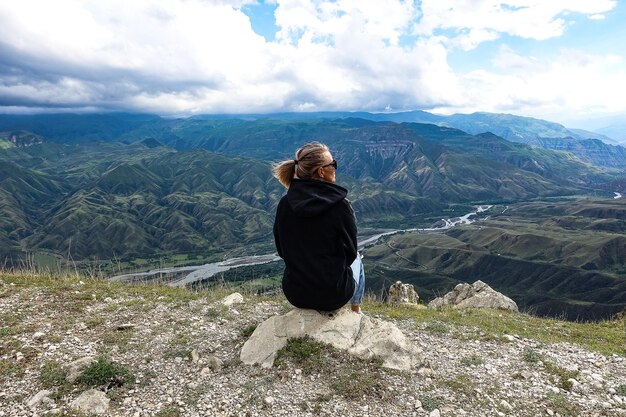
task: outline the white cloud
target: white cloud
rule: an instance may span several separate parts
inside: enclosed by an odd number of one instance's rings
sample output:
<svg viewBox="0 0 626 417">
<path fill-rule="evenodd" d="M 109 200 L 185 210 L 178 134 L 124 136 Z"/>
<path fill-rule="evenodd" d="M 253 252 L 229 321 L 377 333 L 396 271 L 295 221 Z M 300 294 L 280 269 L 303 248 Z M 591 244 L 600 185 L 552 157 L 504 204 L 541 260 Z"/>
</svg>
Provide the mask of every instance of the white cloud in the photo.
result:
<svg viewBox="0 0 626 417">
<path fill-rule="evenodd" d="M 625 94 L 615 94 L 625 84 L 622 57 L 590 56 L 586 51 L 564 50 L 556 57 L 533 58 L 503 45 L 496 56 L 480 70 L 456 74 L 447 63 L 450 49 L 468 51 L 487 41 L 497 41 L 505 34 L 532 39 L 545 39 L 561 35 L 575 13 L 597 20 L 617 4 L 611 0 L 511 0 L 506 3 L 484 0 L 357 0 L 276 0 L 275 19 L 279 30 L 273 43 L 253 31 L 250 20 L 240 8 L 254 0 L 57 0 L 53 2 L 30 0 L 0 0 L 0 94 L 5 110 L 32 107 L 120 109 L 176 114 L 332 110 L 403 110 L 434 107 L 444 110 L 540 111 L 565 106 L 582 111 L 587 103 L 595 108 L 626 109 Z"/>
<path fill-rule="evenodd" d="M 384 40 L 396 46 L 400 37 L 414 22 L 418 12 L 412 1 L 406 0 L 339 0 L 333 2 L 314 0 L 283 0 L 278 2 L 279 6 L 276 11 L 276 24 L 282 28 L 276 36 L 282 41 L 295 43 L 302 38 L 324 41 L 343 34 L 351 27 L 354 21 L 359 21 L 361 26 L 357 29 L 367 34 Z"/>
<path fill-rule="evenodd" d="M 446 113 L 477 111 L 477 108 L 484 111 L 501 112 L 515 112 L 542 118 L 550 118 L 558 121 L 597 113 L 626 112 L 626 70 L 624 70 L 624 58 L 616 55 L 593 55 L 579 50 L 563 49 L 558 56 L 543 60 L 522 57 L 507 47 L 501 47 L 499 55 L 496 59 L 498 68 L 507 70 L 501 73 L 479 70 L 465 74 L 460 81 L 464 88 L 463 102 L 459 105 L 443 107 L 437 110 Z"/>
<path fill-rule="evenodd" d="M 511 0 L 504 2 L 497 0 L 422 0 L 422 8 L 423 18 L 416 27 L 416 32 L 425 35 L 431 34 L 438 30 L 451 30 L 456 31 L 461 39 L 457 42 L 463 46 L 465 38 L 474 36 L 475 31 L 480 31 L 502 33 L 532 39 L 543 40 L 561 35 L 565 29 L 566 21 L 561 17 L 568 13 L 581 13 L 591 17 L 610 10 L 616 6 L 616 0 L 596 0 L 592 1 L 578 0 Z"/>
</svg>

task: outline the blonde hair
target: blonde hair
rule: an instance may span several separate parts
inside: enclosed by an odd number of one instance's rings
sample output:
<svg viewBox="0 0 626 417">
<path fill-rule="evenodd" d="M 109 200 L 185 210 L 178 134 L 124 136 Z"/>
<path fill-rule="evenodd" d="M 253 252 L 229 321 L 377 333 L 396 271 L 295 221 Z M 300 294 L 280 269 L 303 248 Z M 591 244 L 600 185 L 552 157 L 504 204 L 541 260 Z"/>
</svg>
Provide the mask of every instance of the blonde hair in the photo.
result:
<svg viewBox="0 0 626 417">
<path fill-rule="evenodd" d="M 319 142 L 313 142 L 304 145 L 296 151 L 294 160 L 286 160 L 272 165 L 272 173 L 286 188 L 290 187 L 293 178 L 308 179 L 313 178 L 316 169 L 323 165 L 325 161 L 324 154 L 329 151 L 328 146 Z"/>
</svg>

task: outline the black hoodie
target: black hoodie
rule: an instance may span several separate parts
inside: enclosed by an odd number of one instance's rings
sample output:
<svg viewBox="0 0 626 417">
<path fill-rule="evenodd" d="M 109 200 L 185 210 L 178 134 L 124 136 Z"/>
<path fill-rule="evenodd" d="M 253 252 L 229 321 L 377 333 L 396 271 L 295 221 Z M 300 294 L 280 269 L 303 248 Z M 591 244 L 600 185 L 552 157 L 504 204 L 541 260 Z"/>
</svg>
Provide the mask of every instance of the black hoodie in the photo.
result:
<svg viewBox="0 0 626 417">
<path fill-rule="evenodd" d="M 326 181 L 294 179 L 287 193 L 278 204 L 273 231 L 277 250 L 280 257 L 284 259 L 286 265 L 282 282 L 284 294 L 291 304 L 297 307 L 328 311 L 340 308 L 352 298 L 355 286 L 350 265 L 357 257 L 357 232 L 354 213 L 350 204 L 346 198 L 347 189 Z"/>
</svg>

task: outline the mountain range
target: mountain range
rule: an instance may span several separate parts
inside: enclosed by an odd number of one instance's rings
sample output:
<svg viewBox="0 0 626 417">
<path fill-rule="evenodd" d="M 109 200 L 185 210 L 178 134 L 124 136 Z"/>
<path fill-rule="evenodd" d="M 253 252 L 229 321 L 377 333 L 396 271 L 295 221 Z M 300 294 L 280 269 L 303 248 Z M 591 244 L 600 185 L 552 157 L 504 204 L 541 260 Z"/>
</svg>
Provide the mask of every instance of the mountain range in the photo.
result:
<svg viewBox="0 0 626 417">
<path fill-rule="evenodd" d="M 140 259 L 185 254 L 191 259 L 208 259 L 238 250 L 248 254 L 272 251 L 271 231 L 275 206 L 286 190 L 271 176 L 270 163 L 293 158 L 294 149 L 311 140 L 327 142 L 339 164 L 338 182 L 348 188 L 361 228 L 405 228 L 431 225 L 440 219 L 468 213 L 474 204 L 513 205 L 523 201 L 559 199 L 568 196 L 612 196 L 613 192 L 626 193 L 624 147 L 606 144 L 596 137 L 585 138 L 558 125 L 515 116 L 482 114 L 442 118 L 422 111 L 392 115 L 343 113 L 224 116 L 202 116 L 173 120 L 152 115 L 114 114 L 0 116 L 0 257 L 8 265 L 28 252 L 81 261 Z M 486 262 L 484 256 L 494 250 L 491 246 L 451 268 L 433 265 L 434 271 L 416 274 L 445 285 L 483 275 L 486 282 L 498 284 L 498 264 L 510 268 L 511 263 Z M 566 274 L 573 268 L 583 282 L 591 274 L 606 274 L 610 281 L 623 272 L 596 261 L 591 254 L 583 264 L 554 266 L 564 261 L 548 257 L 540 262 Z M 626 248 L 605 236 L 614 256 L 626 259 Z M 373 282 L 384 283 L 378 271 L 385 266 L 385 255 L 372 268 Z M 622 225 L 614 229 L 594 230 L 593 239 L 600 239 L 596 233 L 624 233 Z M 463 243 L 475 247 L 484 235 L 475 233 Z M 437 256 L 456 256 L 461 252 L 446 246 Z M 614 311 L 619 302 L 602 308 L 594 298 L 595 310 Z M 538 308 L 542 301 L 529 296 L 525 299 Z M 587 300 L 568 293 L 573 303 Z M 521 255 L 514 262 L 536 262 Z M 580 250 L 588 254 L 596 252 L 595 246 Z M 557 305 L 554 296 L 544 304 Z M 590 236 L 575 235 L 573 241 Z M 555 217 L 556 221 L 577 221 Z M 396 274 L 404 278 L 408 270 Z"/>
</svg>

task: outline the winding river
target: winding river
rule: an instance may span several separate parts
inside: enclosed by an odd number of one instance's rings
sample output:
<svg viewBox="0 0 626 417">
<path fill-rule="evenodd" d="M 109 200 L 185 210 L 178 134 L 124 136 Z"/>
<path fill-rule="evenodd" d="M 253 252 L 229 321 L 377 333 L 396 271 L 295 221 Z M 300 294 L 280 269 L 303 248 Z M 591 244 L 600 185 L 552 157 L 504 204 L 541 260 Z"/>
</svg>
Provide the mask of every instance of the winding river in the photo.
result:
<svg viewBox="0 0 626 417">
<path fill-rule="evenodd" d="M 164 277 L 170 286 L 181 287 L 194 282 L 209 278 L 215 275 L 238 267 L 260 265 L 280 260 L 277 253 L 270 254 L 249 256 L 233 258 L 222 261 L 195 266 L 175 267 L 157 269 L 144 272 L 113 276 L 108 280 L 115 281 L 141 281 Z M 475 211 L 468 213 L 463 216 L 449 219 L 441 219 L 442 225 L 438 227 L 428 228 L 416 228 L 388 231 L 364 238 L 358 241 L 359 250 L 374 244 L 382 237 L 404 232 L 441 232 L 462 224 L 470 224 L 479 219 L 479 215 L 488 211 L 492 206 L 478 206 Z"/>
</svg>

